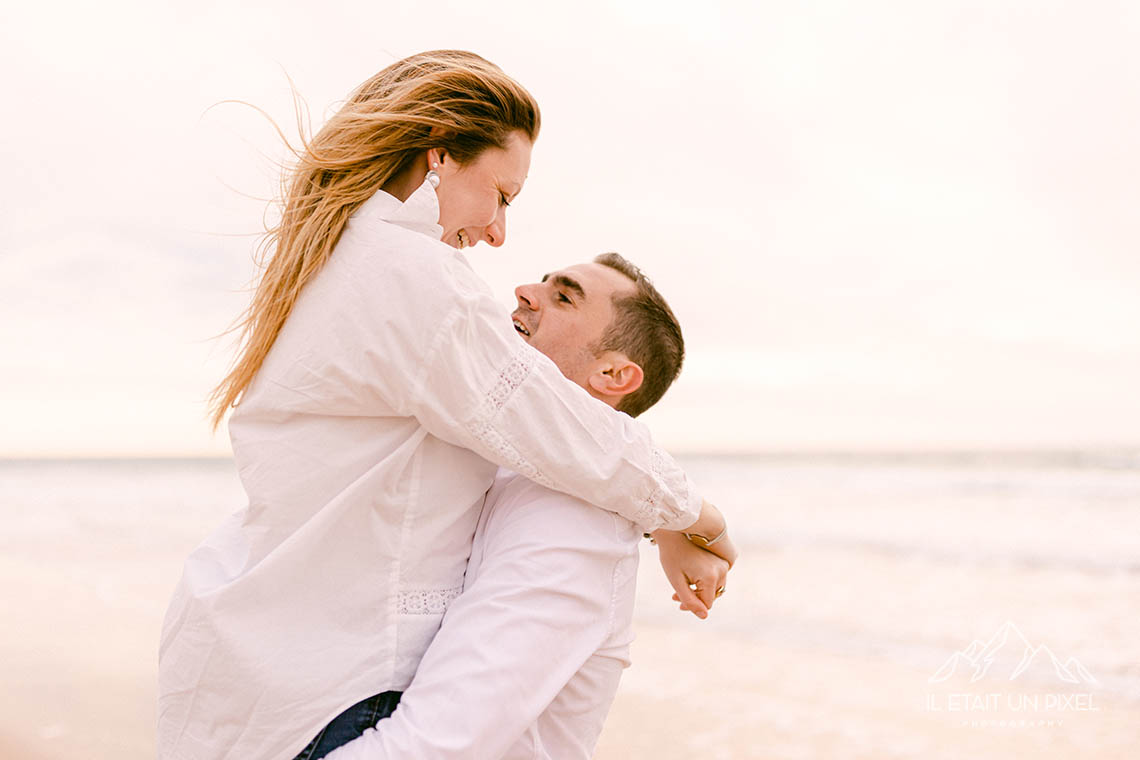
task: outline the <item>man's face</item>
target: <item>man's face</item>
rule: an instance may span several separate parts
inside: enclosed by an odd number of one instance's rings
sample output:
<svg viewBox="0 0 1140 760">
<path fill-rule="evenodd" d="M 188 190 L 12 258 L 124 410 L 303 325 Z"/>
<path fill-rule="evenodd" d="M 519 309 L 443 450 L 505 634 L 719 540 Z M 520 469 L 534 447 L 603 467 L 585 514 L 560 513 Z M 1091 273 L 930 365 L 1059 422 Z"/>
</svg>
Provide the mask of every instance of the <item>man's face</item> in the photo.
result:
<svg viewBox="0 0 1140 760">
<path fill-rule="evenodd" d="M 519 307 L 513 312 L 514 327 L 526 341 L 552 359 L 569 379 L 584 387 L 598 360 L 592 349 L 599 342 L 614 316 L 613 301 L 615 296 L 633 295 L 636 286 L 626 276 L 609 267 L 592 262 L 569 267 L 545 275 L 541 282 L 519 286 L 515 291 Z"/>
</svg>

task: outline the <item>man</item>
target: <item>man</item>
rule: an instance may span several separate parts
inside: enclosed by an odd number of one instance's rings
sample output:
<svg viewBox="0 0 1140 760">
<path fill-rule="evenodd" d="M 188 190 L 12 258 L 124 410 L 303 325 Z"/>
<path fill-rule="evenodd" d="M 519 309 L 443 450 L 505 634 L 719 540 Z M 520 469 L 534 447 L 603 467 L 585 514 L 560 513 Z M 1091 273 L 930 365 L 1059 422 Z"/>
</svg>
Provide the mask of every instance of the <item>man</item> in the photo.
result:
<svg viewBox="0 0 1140 760">
<path fill-rule="evenodd" d="M 501 470 L 479 520 L 462 594 L 449 606 L 441 627 L 394 714 L 332 754 L 332 760 L 395 758 L 590 758 L 629 655 L 639 533 L 627 519 Z M 546 275 L 540 283 L 518 287 L 514 324 L 521 336 L 556 362 L 563 373 L 597 399 L 634 416 L 655 404 L 678 374 L 683 358 L 682 332 L 666 302 L 638 269 L 617 254 Z M 389 712 L 396 699 L 378 695 L 341 714 L 299 757 L 316 760 Z M 729 563 L 710 553 L 708 575 L 717 579 L 717 596 L 722 590 Z M 673 534 L 659 533 L 661 553 L 673 552 Z"/>
</svg>

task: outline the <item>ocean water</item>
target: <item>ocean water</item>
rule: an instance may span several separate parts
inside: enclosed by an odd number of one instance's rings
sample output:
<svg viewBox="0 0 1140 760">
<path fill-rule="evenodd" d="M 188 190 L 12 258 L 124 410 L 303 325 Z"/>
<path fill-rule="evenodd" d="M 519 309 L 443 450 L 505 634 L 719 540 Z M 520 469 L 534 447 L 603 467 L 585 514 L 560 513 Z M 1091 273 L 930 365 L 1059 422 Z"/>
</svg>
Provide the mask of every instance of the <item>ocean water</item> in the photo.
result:
<svg viewBox="0 0 1140 760">
<path fill-rule="evenodd" d="M 1098 693 L 1131 701 L 1140 700 L 1140 452 L 1105 452 L 780 455 L 685 459 L 691 477 L 727 512 L 744 557 L 730 575 L 725 602 L 709 622 L 713 630 L 775 645 L 884 661 L 916 669 L 915 692 L 919 692 L 955 652 L 965 650 L 975 641 L 988 642 L 1011 624 L 1032 647 L 1046 647 L 1062 661 L 1074 657 L 1094 678 Z M 667 625 L 683 624 L 653 598 L 668 595 L 652 562 L 643 562 L 638 609 L 641 619 Z M 1046 667 L 1019 673 L 1016 683 L 1025 688 L 1058 688 L 1055 673 Z"/>
<path fill-rule="evenodd" d="M 1096 688 L 1115 698 L 1140 701 L 1140 451 L 1000 454 L 802 454 L 679 458 L 705 493 L 727 513 L 742 556 L 711 619 L 702 624 L 675 610 L 650 546 L 644 545 L 637 614 L 640 623 L 657 627 L 699 628 L 712 634 L 818 652 L 884 660 L 934 675 L 955 652 L 989 639 L 1009 622 L 1034 646 L 1045 645 L 1063 661 L 1074 657 L 1096 681 Z M 5 518 L 0 543 L 7 573 L 69 572 L 100 599 L 130 605 L 156 621 L 183 558 L 222 518 L 245 504 L 242 489 L 230 460 L 0 461 L 0 503 Z M 8 585 L 36 580 L 8 577 Z"/>
</svg>

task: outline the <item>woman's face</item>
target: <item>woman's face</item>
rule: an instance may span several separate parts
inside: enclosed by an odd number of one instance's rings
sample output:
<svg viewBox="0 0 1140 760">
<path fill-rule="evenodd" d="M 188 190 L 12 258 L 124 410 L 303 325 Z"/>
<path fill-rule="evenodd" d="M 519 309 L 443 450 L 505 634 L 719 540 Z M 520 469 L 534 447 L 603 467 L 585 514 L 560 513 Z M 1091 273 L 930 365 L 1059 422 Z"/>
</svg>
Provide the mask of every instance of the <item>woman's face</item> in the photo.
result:
<svg viewBox="0 0 1140 760">
<path fill-rule="evenodd" d="M 461 249 L 485 241 L 496 247 L 502 245 L 506 237 L 506 211 L 510 203 L 521 191 L 529 170 L 532 145 L 523 132 L 513 132 L 508 139 L 505 149 L 489 148 L 468 164 L 461 165 L 445 151 L 429 150 L 429 169 L 434 162 L 440 164 L 433 169 L 439 174 L 440 182 L 436 189 L 440 210 L 439 224 L 443 227 L 442 242 Z"/>
</svg>

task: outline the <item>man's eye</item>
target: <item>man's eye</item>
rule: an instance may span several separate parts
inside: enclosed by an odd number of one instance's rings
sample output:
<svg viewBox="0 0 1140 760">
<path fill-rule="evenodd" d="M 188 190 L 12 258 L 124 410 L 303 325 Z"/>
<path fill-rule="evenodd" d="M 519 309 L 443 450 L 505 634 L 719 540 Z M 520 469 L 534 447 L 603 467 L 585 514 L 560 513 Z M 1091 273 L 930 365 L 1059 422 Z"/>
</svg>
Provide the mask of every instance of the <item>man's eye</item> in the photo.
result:
<svg viewBox="0 0 1140 760">
<path fill-rule="evenodd" d="M 507 198 L 504 194 L 500 193 L 500 204 L 503 206 L 508 207 L 511 205 Z"/>
<path fill-rule="evenodd" d="M 558 294 L 558 301 L 569 304 L 573 302 L 569 299 L 564 293 L 560 292 Z"/>
</svg>

